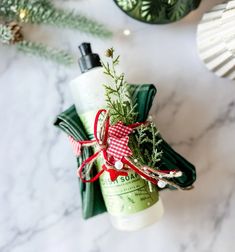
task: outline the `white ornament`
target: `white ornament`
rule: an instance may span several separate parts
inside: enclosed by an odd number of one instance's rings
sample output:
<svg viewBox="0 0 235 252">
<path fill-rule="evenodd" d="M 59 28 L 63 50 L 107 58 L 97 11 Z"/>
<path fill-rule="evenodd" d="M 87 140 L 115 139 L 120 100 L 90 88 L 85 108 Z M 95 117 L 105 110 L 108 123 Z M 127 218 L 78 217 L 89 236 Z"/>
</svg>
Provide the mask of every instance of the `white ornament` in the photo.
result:
<svg viewBox="0 0 235 252">
<path fill-rule="evenodd" d="M 115 165 L 114 165 L 117 170 L 121 170 L 122 169 L 124 165 L 123 164 L 123 163 L 119 160 L 115 162 Z"/>
<path fill-rule="evenodd" d="M 153 118 L 150 114 L 148 117 L 148 121 L 153 121 Z"/>
<path fill-rule="evenodd" d="M 206 65 L 208 69 L 212 71 L 217 75 L 221 77 L 225 77 L 230 79 L 235 80 L 235 45 L 235 32 L 234 28 L 235 20 L 235 1 L 225 1 L 225 3 L 219 4 L 217 5 L 208 12 L 204 14 L 202 19 L 198 26 L 197 33 L 197 43 L 199 55 L 202 60 Z"/>
<path fill-rule="evenodd" d="M 158 185 L 159 188 L 164 188 L 167 184 L 167 183 L 161 180 L 159 180 L 157 185 Z"/>
<path fill-rule="evenodd" d="M 175 177 L 181 177 L 183 175 L 182 171 L 178 171 L 175 175 Z"/>
</svg>

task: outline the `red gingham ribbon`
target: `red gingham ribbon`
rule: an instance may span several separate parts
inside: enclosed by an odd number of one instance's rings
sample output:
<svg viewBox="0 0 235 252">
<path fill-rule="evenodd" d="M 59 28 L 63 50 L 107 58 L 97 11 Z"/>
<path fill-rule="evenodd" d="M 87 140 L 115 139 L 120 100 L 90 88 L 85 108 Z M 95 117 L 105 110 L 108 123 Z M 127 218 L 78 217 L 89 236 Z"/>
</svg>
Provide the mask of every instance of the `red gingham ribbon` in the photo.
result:
<svg viewBox="0 0 235 252">
<path fill-rule="evenodd" d="M 81 150 L 82 144 L 78 141 L 74 140 L 74 138 L 70 136 L 69 135 L 69 140 L 72 146 L 74 154 L 77 156 L 80 156 L 81 154 Z"/>
<path fill-rule="evenodd" d="M 121 122 L 119 122 L 114 125 L 109 127 L 108 132 L 108 133 L 110 137 L 118 138 L 122 138 L 128 135 L 132 132 L 133 128 L 129 127 L 131 126 L 126 126 Z"/>
<path fill-rule="evenodd" d="M 107 153 L 112 156 L 113 156 L 115 160 L 120 160 L 125 156 L 130 156 L 132 155 L 132 151 L 131 150 L 128 146 L 129 138 L 130 137 L 126 136 L 121 138 L 120 139 L 111 137 L 109 139 L 109 145 L 107 149 Z"/>
</svg>

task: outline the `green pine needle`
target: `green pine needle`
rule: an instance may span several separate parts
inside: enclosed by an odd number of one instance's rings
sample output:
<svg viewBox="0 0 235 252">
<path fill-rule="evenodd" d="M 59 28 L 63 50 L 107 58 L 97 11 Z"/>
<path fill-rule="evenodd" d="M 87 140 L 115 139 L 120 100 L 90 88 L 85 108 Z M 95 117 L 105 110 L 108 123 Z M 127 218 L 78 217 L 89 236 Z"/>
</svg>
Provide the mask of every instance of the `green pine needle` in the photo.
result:
<svg viewBox="0 0 235 252">
<path fill-rule="evenodd" d="M 102 65 L 104 70 L 104 74 L 108 75 L 111 79 L 113 85 L 104 84 L 106 99 L 107 107 L 110 113 L 111 121 L 113 124 L 121 120 L 124 124 L 130 124 L 135 122 L 137 117 L 136 108 L 137 104 L 133 103 L 129 93 L 128 86 L 127 82 L 125 81 L 125 77 L 123 73 L 119 73 L 116 71 L 116 67 L 119 63 L 119 56 L 114 56 L 114 51 L 112 47 L 111 49 L 107 50 L 106 54 L 110 59 L 111 62 L 106 63 L 102 62 Z"/>
<path fill-rule="evenodd" d="M 161 148 L 162 139 L 158 130 L 153 122 L 151 122 L 148 126 L 144 125 L 140 126 L 137 130 L 136 134 L 134 134 L 135 139 L 137 143 L 137 145 L 135 149 L 134 150 L 136 154 L 135 155 L 139 156 L 139 152 L 143 152 L 144 153 L 142 162 L 144 164 L 154 168 L 157 168 L 158 164 L 161 160 L 162 154 L 163 154 Z"/>
<path fill-rule="evenodd" d="M 21 52 L 35 56 L 38 56 L 44 59 L 49 60 L 55 61 L 56 63 L 61 64 L 67 66 L 69 66 L 75 63 L 75 60 L 68 52 L 58 49 L 51 48 L 44 45 L 40 43 L 38 43 L 27 41 L 23 41 L 16 44 L 16 48 Z"/>
<path fill-rule="evenodd" d="M 4 17 L 7 20 L 15 20 L 26 23 L 43 24 L 51 25 L 64 28 L 68 28 L 78 30 L 98 36 L 104 38 L 113 36 L 110 30 L 109 30 L 103 25 L 94 20 L 88 18 L 81 14 L 76 13 L 72 11 L 64 10 L 55 8 L 51 2 L 47 0 L 1 0 L 0 7 L 0 16 Z"/>
<path fill-rule="evenodd" d="M 0 24 L 0 42 L 2 42 L 4 44 L 9 44 L 12 39 L 13 39 L 13 35 L 10 29 L 7 25 Z"/>
<path fill-rule="evenodd" d="M 110 114 L 111 123 L 114 124 L 120 121 L 127 125 L 131 124 L 136 122 L 137 118 L 137 114 L 136 110 L 137 102 L 132 97 L 123 73 L 119 73 L 116 71 L 116 67 L 119 63 L 119 56 L 114 56 L 114 50 L 113 48 L 106 50 L 106 56 L 110 58 L 110 62 L 102 63 L 105 75 L 109 76 L 112 82 L 112 85 L 104 84 L 105 90 L 106 104 Z M 161 161 L 162 153 L 161 146 L 162 140 L 158 130 L 153 122 L 152 122 L 147 125 L 142 125 L 136 129 L 134 133 L 129 135 L 129 142 L 128 144 L 131 149 L 133 153 L 132 160 L 138 159 L 138 165 L 142 166 L 147 165 L 153 168 L 159 169 L 159 162 Z"/>
</svg>

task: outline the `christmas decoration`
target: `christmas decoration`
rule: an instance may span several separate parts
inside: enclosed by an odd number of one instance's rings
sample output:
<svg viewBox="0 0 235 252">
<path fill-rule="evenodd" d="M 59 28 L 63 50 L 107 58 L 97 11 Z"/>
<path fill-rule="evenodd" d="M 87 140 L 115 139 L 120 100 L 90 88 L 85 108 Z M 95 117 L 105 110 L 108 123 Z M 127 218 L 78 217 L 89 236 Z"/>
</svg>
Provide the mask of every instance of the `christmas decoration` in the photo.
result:
<svg viewBox="0 0 235 252">
<path fill-rule="evenodd" d="M 104 73 L 112 78 L 115 83 L 115 88 L 105 85 L 107 107 L 98 111 L 94 123 L 94 139 L 88 139 L 84 129 L 74 107 L 72 107 L 60 115 L 55 123 L 68 134 L 79 164 L 78 173 L 80 180 L 81 189 L 83 204 L 83 214 L 85 218 L 89 218 L 95 215 L 106 211 L 97 180 L 101 175 L 106 173 L 109 175 L 110 181 L 114 183 L 119 177 L 123 178 L 127 177 L 131 170 L 140 175 L 149 183 L 150 188 L 153 186 L 159 190 L 167 188 L 172 189 L 181 189 L 186 190 L 191 189 L 196 177 L 194 166 L 188 162 L 171 148 L 163 139 L 152 120 L 147 117 L 155 93 L 153 85 L 148 85 L 136 86 L 127 84 L 123 74 L 117 74 L 116 67 L 119 61 L 119 57 L 115 57 L 113 49 L 109 49 L 105 55 L 111 58 L 111 63 L 103 63 Z M 96 169 L 96 161 L 99 155 L 103 164 L 100 170 Z"/>
<path fill-rule="evenodd" d="M 10 22 L 10 23 L 4 26 L 5 25 L 0 25 L 0 38 L 3 44 L 4 43 L 9 44 L 13 44 L 19 42 L 23 40 L 22 27 L 20 26 L 15 22 Z"/>
<path fill-rule="evenodd" d="M 74 63 L 74 59 L 68 52 L 48 47 L 40 43 L 36 43 L 24 40 L 22 32 L 22 27 L 17 24 L 18 23 L 12 22 L 11 23 L 4 25 L 0 24 L 0 41 L 1 43 L 9 45 L 14 44 L 18 51 L 28 54 L 38 56 L 42 58 L 52 60 L 58 63 L 65 65 L 70 65 Z"/>
<path fill-rule="evenodd" d="M 234 36 L 235 32 L 234 28 L 235 24 L 235 1 L 228 1 L 218 5 L 208 12 L 204 14 L 203 18 L 198 26 L 197 37 L 197 42 L 199 55 L 202 60 L 206 65 L 208 69 L 212 71 L 220 77 L 225 77 L 234 80 L 235 78 L 235 49 Z"/>
<path fill-rule="evenodd" d="M 125 170 L 129 168 L 133 169 L 138 174 L 154 184 L 158 184 L 160 182 L 161 186 L 163 183 L 173 185 L 174 187 L 179 188 L 177 184 L 167 181 L 167 178 L 173 178 L 182 176 L 182 171 L 170 170 L 164 171 L 160 170 L 156 170 L 144 164 L 142 167 L 137 165 L 138 161 L 137 157 L 142 158 L 142 162 L 144 162 L 144 156 L 150 162 L 155 164 L 155 168 L 160 160 L 161 152 L 159 152 L 157 148 L 153 148 L 151 152 L 151 157 L 148 153 L 148 149 L 143 156 L 141 145 L 141 143 L 147 143 L 154 146 L 159 146 L 162 140 L 158 140 L 156 144 L 155 143 L 158 133 L 155 129 L 155 126 L 151 122 L 152 134 L 151 138 L 141 130 L 138 134 L 137 144 L 138 152 L 141 156 L 135 155 L 129 147 L 128 144 L 133 146 L 135 143 L 129 143 L 129 135 L 134 129 L 138 129 L 139 125 L 146 128 L 145 132 L 150 133 L 148 127 L 143 123 L 137 123 L 126 126 L 121 122 L 119 122 L 110 127 L 109 116 L 106 114 L 107 119 L 104 121 L 105 127 L 103 131 L 104 136 L 98 137 L 97 125 L 102 112 L 108 113 L 106 110 L 100 110 L 97 114 L 94 126 L 94 132 L 95 140 L 83 141 L 76 142 L 71 136 L 70 140 L 74 147 L 74 151 L 77 156 L 81 155 L 81 148 L 84 147 L 99 147 L 99 150 L 83 162 L 78 171 L 79 176 L 83 182 L 93 182 L 99 178 L 102 174 L 105 171 L 109 172 L 111 181 L 115 181 L 118 176 L 127 176 L 128 174 Z M 83 171 L 85 166 L 95 161 L 102 152 L 105 162 L 102 167 L 101 171 L 98 172 L 95 177 L 87 180 L 83 175 L 88 173 Z M 148 158 L 152 158 L 151 162 Z"/>
<path fill-rule="evenodd" d="M 48 0 L 2 0 L 0 4 L 0 16 L 8 20 L 15 20 L 19 22 L 26 23 L 40 24 L 44 24 L 67 28 L 74 29 L 90 33 L 97 36 L 103 37 L 107 37 L 111 36 L 111 32 L 102 25 L 80 14 L 77 14 L 72 11 L 68 11 L 60 9 L 55 8 L 52 3 Z"/>
<path fill-rule="evenodd" d="M 85 219 L 90 218 L 96 215 L 107 211 L 101 191 L 100 184 L 98 180 L 93 183 L 84 183 L 79 179 L 80 190 L 82 203 L 82 214 Z M 58 127 L 62 130 L 68 135 L 75 139 L 74 143 L 77 143 L 78 140 L 89 140 L 89 136 L 86 131 L 77 113 L 74 105 L 65 111 L 60 114 L 57 118 L 54 125 Z M 133 95 L 133 99 L 136 99 L 137 103 L 137 107 L 136 110 L 138 115 L 137 120 L 139 121 L 143 121 L 147 119 L 148 113 L 151 107 L 153 99 L 156 94 L 156 88 L 152 85 L 146 84 L 141 85 L 129 85 L 129 90 Z M 78 167 L 81 165 L 82 161 L 89 157 L 93 152 L 92 148 L 84 148 L 81 156 L 77 156 Z M 97 164 L 93 162 L 92 167 L 90 174 L 87 174 L 87 178 L 94 176 L 97 170 Z"/>
<path fill-rule="evenodd" d="M 99 178 L 104 171 L 110 172 L 111 181 L 115 181 L 118 176 L 127 176 L 126 169 L 131 169 L 144 178 L 154 184 L 158 184 L 159 181 L 170 184 L 176 188 L 182 188 L 172 181 L 167 179 L 182 176 L 182 172 L 178 170 L 167 170 L 165 171 L 159 170 L 159 163 L 161 160 L 162 150 L 160 145 L 162 141 L 159 137 L 159 133 L 154 124 L 147 121 L 142 123 L 136 122 L 137 113 L 135 111 L 136 104 L 134 103 L 128 90 L 128 85 L 124 78 L 124 74 L 117 74 L 115 67 L 119 62 L 119 56 L 115 57 L 112 48 L 106 52 L 106 56 L 112 59 L 111 63 L 103 64 L 104 73 L 112 78 L 115 84 L 115 88 L 105 84 L 107 108 L 108 110 L 102 109 L 98 111 L 94 123 L 94 140 L 84 141 L 78 141 L 76 147 L 77 155 L 81 155 L 81 148 L 93 146 L 97 151 L 91 156 L 82 162 L 78 170 L 78 174 L 83 182 L 93 182 Z M 102 154 L 104 161 L 102 168 L 94 177 L 88 180 L 84 177 L 89 172 L 90 166 L 100 155 Z M 105 114 L 100 128 L 98 126 L 102 113 Z M 146 144 L 152 147 L 150 152 L 146 147 Z M 149 167 L 147 164 L 152 164 L 155 166 Z M 117 166 L 122 169 L 116 169 Z M 73 138 L 72 142 L 74 146 Z"/>
<path fill-rule="evenodd" d="M 106 38 L 110 37 L 113 34 L 101 24 L 97 23 L 97 22 L 82 15 L 74 13 L 73 11 L 64 10 L 55 8 L 53 4 L 48 0 L 2 0 L 0 4 L 0 26 L 0 42 L 6 45 L 14 45 L 19 51 L 52 60 L 60 64 L 69 65 L 74 63 L 75 61 L 69 52 L 48 47 L 44 44 L 23 40 L 23 23 L 38 24 L 43 24 L 60 27 L 61 28 L 69 28 L 92 34 L 97 37 Z"/>
<path fill-rule="evenodd" d="M 114 0 L 118 7 L 128 15 L 140 21 L 153 24 L 164 24 L 177 21 L 186 16 L 190 12 L 198 7 L 201 1 L 202 0 Z"/>
</svg>

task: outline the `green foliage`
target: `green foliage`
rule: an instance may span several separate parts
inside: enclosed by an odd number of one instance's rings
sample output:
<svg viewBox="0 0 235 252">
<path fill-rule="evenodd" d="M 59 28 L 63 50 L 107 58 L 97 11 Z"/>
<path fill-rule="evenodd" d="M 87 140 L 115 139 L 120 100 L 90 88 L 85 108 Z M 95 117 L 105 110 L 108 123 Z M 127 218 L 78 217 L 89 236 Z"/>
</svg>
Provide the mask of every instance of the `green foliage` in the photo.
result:
<svg viewBox="0 0 235 252">
<path fill-rule="evenodd" d="M 149 167 L 153 167 L 157 168 L 158 163 L 161 161 L 162 154 L 163 154 L 161 146 L 162 140 L 158 130 L 152 121 L 148 126 L 144 125 L 142 125 L 137 129 L 135 134 L 134 135 L 135 139 L 137 143 L 137 148 L 134 149 L 135 153 L 137 151 L 141 153 L 142 153 L 142 158 L 141 163 L 144 165 L 148 165 Z M 139 153 L 136 153 L 136 156 L 139 157 Z"/>
<path fill-rule="evenodd" d="M 1 24 L 0 25 L 0 42 L 2 42 L 4 44 L 9 44 L 12 39 L 13 39 L 13 35 L 10 28 L 8 26 Z"/>
<path fill-rule="evenodd" d="M 137 104 L 135 99 L 133 102 L 132 94 L 128 88 L 129 86 L 125 80 L 125 77 L 123 73 L 120 74 L 116 72 L 116 67 L 119 63 L 119 56 L 114 56 L 114 52 L 113 48 L 107 50 L 106 55 L 108 57 L 111 59 L 111 63 L 109 62 L 106 63 L 102 62 L 105 74 L 109 76 L 112 82 L 112 85 L 104 84 L 105 89 L 106 101 L 107 107 L 109 111 L 112 124 L 122 121 L 125 125 L 131 124 L 136 122 L 137 116 L 136 108 Z M 162 140 L 160 136 L 159 132 L 153 122 L 148 125 L 142 125 L 134 130 L 134 133 L 129 136 L 129 146 L 133 152 L 133 160 L 138 159 L 138 165 L 147 165 L 154 168 L 158 168 L 158 163 L 160 162 L 162 154 L 161 148 L 161 144 Z"/>
<path fill-rule="evenodd" d="M 135 122 L 137 117 L 136 108 L 136 104 L 133 103 L 132 98 L 128 89 L 128 85 L 126 81 L 125 82 L 125 77 L 123 73 L 119 73 L 116 71 L 116 67 L 119 63 L 119 56 L 114 56 L 114 51 L 111 47 L 105 54 L 111 59 L 111 63 L 109 62 L 106 63 L 102 62 L 102 65 L 104 69 L 104 74 L 108 75 L 111 79 L 112 85 L 104 84 L 106 99 L 107 107 L 109 111 L 111 119 L 111 123 L 115 123 L 121 120 L 125 124 L 130 124 Z"/>
<path fill-rule="evenodd" d="M 63 65 L 68 66 L 75 63 L 75 59 L 68 53 L 65 51 L 53 48 L 48 47 L 45 45 L 40 43 L 36 43 L 27 41 L 24 40 L 16 44 L 16 48 L 21 52 L 32 55 L 49 60 L 51 60 Z"/>
<path fill-rule="evenodd" d="M 24 40 L 19 42 L 15 43 L 17 50 L 26 54 L 37 56 L 49 60 L 51 60 L 63 65 L 68 66 L 75 63 L 75 59 L 67 52 L 66 51 L 48 47 L 47 46 L 40 43 L 31 42 L 29 41 Z M 10 43 L 14 38 L 14 37 L 11 30 L 9 26 L 7 25 L 0 24 L 0 41 L 4 44 L 10 44 Z"/>
<path fill-rule="evenodd" d="M 72 12 L 74 11 L 69 11 L 55 8 L 52 3 L 48 0 L 2 0 L 0 4 L 0 16 L 4 17 L 7 20 L 14 20 L 25 23 L 44 24 L 53 25 L 59 27 L 74 29 L 93 34 L 93 35 L 101 37 L 110 37 L 112 34 L 104 25 L 100 24 L 93 20 L 88 18 L 83 15 Z"/>
<path fill-rule="evenodd" d="M 106 38 L 111 36 L 112 34 L 104 25 L 100 24 L 93 20 L 72 11 L 64 10 L 55 8 L 50 0 L 0 0 L 0 21 L 4 21 L 4 24 L 0 24 L 0 42 L 4 44 L 10 44 L 16 46 L 19 51 L 46 59 L 48 59 L 64 65 L 70 65 L 76 62 L 68 52 L 48 47 L 40 43 L 25 41 L 20 42 L 15 39 L 11 29 L 7 24 L 12 21 L 16 22 L 21 27 L 23 23 L 42 24 L 52 25 L 63 28 L 68 28 L 82 31 L 97 36 Z"/>
</svg>

